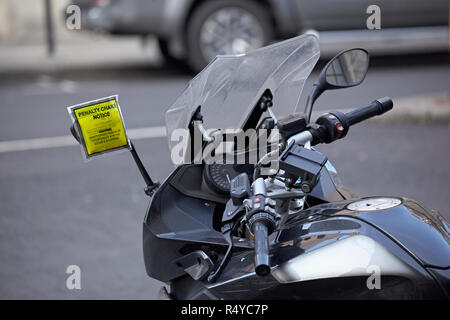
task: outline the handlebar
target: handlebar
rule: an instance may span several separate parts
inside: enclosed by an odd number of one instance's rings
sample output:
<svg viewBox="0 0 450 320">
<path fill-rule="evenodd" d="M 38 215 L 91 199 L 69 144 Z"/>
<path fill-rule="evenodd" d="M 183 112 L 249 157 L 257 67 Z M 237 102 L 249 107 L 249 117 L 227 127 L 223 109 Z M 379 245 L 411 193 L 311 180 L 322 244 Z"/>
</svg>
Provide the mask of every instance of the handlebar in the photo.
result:
<svg viewBox="0 0 450 320">
<path fill-rule="evenodd" d="M 393 103 L 391 99 L 386 97 L 373 101 L 372 103 L 365 107 L 360 108 L 345 114 L 345 116 L 350 126 L 375 116 L 380 115 L 392 109 L 393 107 Z"/>
<path fill-rule="evenodd" d="M 330 143 L 341 138 L 345 137 L 350 127 L 351 126 L 375 116 L 380 115 L 392 109 L 393 107 L 393 103 L 391 99 L 386 97 L 375 100 L 367 106 L 355 110 L 345 114 L 340 112 L 327 113 L 318 118 L 315 123 L 308 130 L 311 135 L 311 145 L 316 145 L 320 143 Z M 300 134 L 293 137 L 296 142 L 301 141 Z"/>
<path fill-rule="evenodd" d="M 268 233 L 268 229 L 265 223 L 261 221 L 258 221 L 253 224 L 254 243 L 255 249 L 255 271 L 259 276 L 263 276 L 267 275 L 270 271 L 269 260 L 269 254 Z"/>
<path fill-rule="evenodd" d="M 287 146 L 293 143 L 304 145 L 309 142 L 313 145 L 320 143 L 330 143 L 338 139 L 345 137 L 350 127 L 355 124 L 386 112 L 393 108 L 393 103 L 390 98 L 386 97 L 375 100 L 367 106 L 355 110 L 345 114 L 340 112 L 327 113 L 318 118 L 315 123 L 299 133 L 290 137 L 287 142 Z M 262 277 L 270 273 L 269 258 L 269 233 L 273 231 L 275 224 L 271 215 L 258 212 L 250 217 L 249 223 L 254 236 L 255 260 L 255 272 Z M 254 183 L 255 195 L 265 195 L 265 187 L 263 178 L 259 178 L 260 184 L 258 184 L 256 179 Z M 261 183 L 262 191 L 258 189 Z"/>
</svg>

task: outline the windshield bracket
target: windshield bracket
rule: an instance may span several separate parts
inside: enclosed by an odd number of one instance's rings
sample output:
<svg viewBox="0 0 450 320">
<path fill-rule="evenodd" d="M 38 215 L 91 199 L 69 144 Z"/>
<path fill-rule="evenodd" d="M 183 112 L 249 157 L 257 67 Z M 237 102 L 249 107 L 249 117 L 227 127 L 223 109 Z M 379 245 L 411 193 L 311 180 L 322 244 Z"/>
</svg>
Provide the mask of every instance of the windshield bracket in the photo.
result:
<svg viewBox="0 0 450 320">
<path fill-rule="evenodd" d="M 266 112 L 269 108 L 273 106 L 273 96 L 270 90 L 271 89 L 266 89 L 258 101 L 253 108 L 252 111 L 249 116 L 245 122 L 243 126 L 243 131 L 247 130 L 251 128 L 256 128 L 259 121 L 264 112 Z"/>
</svg>

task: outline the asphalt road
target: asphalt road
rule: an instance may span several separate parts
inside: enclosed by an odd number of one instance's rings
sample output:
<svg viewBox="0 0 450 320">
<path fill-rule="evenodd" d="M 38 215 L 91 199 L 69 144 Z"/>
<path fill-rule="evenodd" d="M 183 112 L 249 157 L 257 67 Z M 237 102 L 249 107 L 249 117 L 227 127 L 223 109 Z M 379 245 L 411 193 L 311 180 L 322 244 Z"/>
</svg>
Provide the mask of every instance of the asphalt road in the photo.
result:
<svg viewBox="0 0 450 320">
<path fill-rule="evenodd" d="M 79 146 L 0 153 L 0 299 L 91 299 L 149 299 L 154 298 L 161 284 L 147 277 L 143 266 L 141 236 L 142 220 L 149 201 L 143 192 L 143 182 L 128 153 L 123 153 L 85 163 L 82 160 Z M 40 75 L 0 78 L 0 141 L 68 135 L 70 122 L 65 106 L 118 93 L 128 129 L 164 125 L 164 112 L 182 90 L 192 75 L 174 68 L 150 67 L 144 70 L 105 70 L 94 72 L 64 73 L 49 77 Z M 359 195 L 401 195 L 416 199 L 431 208 L 438 210 L 450 221 L 448 202 L 450 173 L 449 125 L 403 125 L 361 124 L 351 129 L 347 138 L 330 145 L 320 147 L 337 168 L 345 185 Z M 360 87 L 326 93 L 318 101 L 317 108 L 346 108 L 364 105 L 378 97 L 388 95 L 393 98 L 421 94 L 448 92 L 450 80 L 450 66 L 439 62 L 420 60 L 410 63 L 399 61 L 376 64 Z M 146 166 L 156 179 L 163 180 L 172 170 L 166 140 L 161 138 L 134 141 Z M 81 269 L 81 290 L 67 290 L 66 285 L 66 267 L 77 264 Z"/>
</svg>

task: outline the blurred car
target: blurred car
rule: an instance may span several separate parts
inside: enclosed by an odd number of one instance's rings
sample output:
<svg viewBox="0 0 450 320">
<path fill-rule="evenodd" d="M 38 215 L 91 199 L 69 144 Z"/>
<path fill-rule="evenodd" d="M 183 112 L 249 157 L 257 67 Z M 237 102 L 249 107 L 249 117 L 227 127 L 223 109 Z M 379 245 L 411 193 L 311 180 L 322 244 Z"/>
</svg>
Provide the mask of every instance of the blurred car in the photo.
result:
<svg viewBox="0 0 450 320">
<path fill-rule="evenodd" d="M 409 27 L 434 26 L 448 26 L 449 4 L 448 0 L 436 0 L 425 2 L 421 0 L 259 0 L 254 0 L 74 0 L 73 3 L 81 7 L 82 29 L 93 30 L 114 34 L 153 35 L 157 37 L 162 53 L 167 59 L 183 59 L 196 71 L 200 70 L 218 54 L 232 54 L 241 53 L 268 44 L 274 40 L 288 38 L 310 29 L 319 31 L 346 30 L 367 30 L 366 21 L 370 15 L 366 9 L 371 5 L 378 5 L 381 10 L 381 23 L 383 30 L 397 28 L 407 35 Z M 421 36 L 436 36 L 436 29 L 431 29 L 427 32 L 421 29 Z M 447 32 L 447 40 L 449 30 L 441 27 L 440 31 Z M 424 42 L 419 39 L 419 46 L 423 47 Z M 389 41 L 395 43 L 395 37 Z"/>
</svg>

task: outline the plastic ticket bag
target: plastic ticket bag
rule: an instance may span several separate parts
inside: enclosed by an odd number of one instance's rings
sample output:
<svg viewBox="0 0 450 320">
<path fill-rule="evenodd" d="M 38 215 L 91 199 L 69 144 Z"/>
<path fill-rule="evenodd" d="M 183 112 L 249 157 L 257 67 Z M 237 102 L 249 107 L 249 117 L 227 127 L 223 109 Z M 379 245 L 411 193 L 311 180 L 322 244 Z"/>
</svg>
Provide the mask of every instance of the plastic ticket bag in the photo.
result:
<svg viewBox="0 0 450 320">
<path fill-rule="evenodd" d="M 82 148 L 82 152 L 86 160 L 90 160 L 91 158 L 111 152 L 127 149 L 131 149 L 130 143 L 127 136 L 124 122 L 118 101 L 118 95 L 114 95 L 96 100 L 83 103 L 68 107 L 67 108 L 74 124 L 73 128 Z"/>
</svg>

